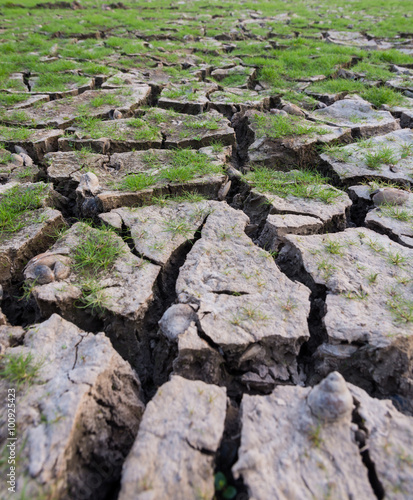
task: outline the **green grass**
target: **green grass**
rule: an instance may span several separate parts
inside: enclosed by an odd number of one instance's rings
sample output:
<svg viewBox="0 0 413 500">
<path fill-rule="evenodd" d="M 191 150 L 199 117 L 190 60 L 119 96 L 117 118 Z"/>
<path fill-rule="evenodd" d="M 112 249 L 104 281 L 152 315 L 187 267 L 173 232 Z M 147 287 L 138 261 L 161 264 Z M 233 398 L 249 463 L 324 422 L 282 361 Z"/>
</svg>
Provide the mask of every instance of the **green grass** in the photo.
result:
<svg viewBox="0 0 413 500">
<path fill-rule="evenodd" d="M 119 99 L 116 95 L 110 94 L 106 94 L 102 93 L 102 95 L 97 96 L 90 101 L 90 105 L 93 107 L 97 108 L 105 105 L 109 105 L 115 107 L 122 105 Z"/>
<path fill-rule="evenodd" d="M 199 176 L 222 173 L 222 166 L 213 164 L 210 159 L 206 154 L 201 153 L 188 149 L 178 149 L 171 152 L 170 162 L 170 166 L 160 173 L 161 178 L 165 179 L 171 182 L 184 182 L 189 181 Z"/>
<path fill-rule="evenodd" d="M 347 149 L 344 149 L 344 146 L 342 146 L 335 144 L 326 144 L 328 145 L 323 145 L 321 148 L 321 152 L 328 155 L 333 158 L 338 160 L 342 162 L 347 162 L 350 160 L 351 154 Z"/>
<path fill-rule="evenodd" d="M 379 206 L 381 212 L 384 216 L 392 218 L 402 222 L 413 222 L 413 211 L 402 207 L 398 205 L 390 204 L 383 204 Z"/>
<path fill-rule="evenodd" d="M 217 117 L 211 117 L 203 118 L 202 114 L 200 119 L 197 117 L 187 121 L 183 124 L 187 127 L 191 129 L 198 129 L 215 130 L 219 129 L 223 118 Z"/>
<path fill-rule="evenodd" d="M 171 234 L 173 238 L 178 235 L 185 237 L 185 238 L 192 233 L 192 227 L 185 218 L 180 218 L 172 220 L 165 222 L 163 231 Z"/>
<path fill-rule="evenodd" d="M 291 196 L 321 201 L 327 204 L 333 203 L 338 198 L 342 196 L 342 192 L 326 185 L 329 181 L 316 172 L 308 170 L 297 170 L 286 173 L 272 170 L 265 167 L 257 167 L 254 171 L 249 173 L 244 176 L 244 180 L 253 185 L 259 192 L 266 193 L 275 194 L 281 197 Z"/>
<path fill-rule="evenodd" d="M 157 182 L 157 177 L 151 176 L 147 174 L 143 173 L 139 173 L 137 174 L 132 174 L 127 176 L 123 178 L 121 182 L 116 186 L 119 190 L 136 192 L 147 188 L 153 185 Z"/>
<path fill-rule="evenodd" d="M 173 100 L 179 100 L 196 101 L 201 94 L 195 92 L 193 88 L 178 88 L 174 89 L 167 89 L 162 92 L 162 97 Z"/>
<path fill-rule="evenodd" d="M 136 140 L 144 140 L 153 141 L 161 139 L 160 132 L 158 127 L 150 124 L 139 118 L 134 118 L 128 122 L 130 126 L 137 130 L 133 132 L 133 138 Z"/>
<path fill-rule="evenodd" d="M 256 138 L 267 137 L 271 139 L 277 139 L 289 136 L 302 135 L 315 135 L 317 134 L 322 135 L 328 132 L 324 129 L 317 126 L 304 123 L 302 119 L 293 116 L 269 115 L 258 115 L 258 114 L 253 117 L 252 122 L 256 128 Z"/>
<path fill-rule="evenodd" d="M 392 313 L 395 320 L 396 324 L 402 324 L 409 323 L 413 322 L 413 301 L 405 298 L 401 295 L 397 293 L 392 294 L 391 298 L 386 301 L 386 304 Z"/>
<path fill-rule="evenodd" d="M 313 92 L 329 94 L 334 94 L 343 92 L 352 93 L 359 93 L 368 89 L 368 87 L 362 82 L 353 80 L 338 78 L 323 81 L 315 83 L 309 87 L 309 90 Z"/>
<path fill-rule="evenodd" d="M 388 87 L 383 86 L 381 87 L 371 87 L 365 90 L 360 93 L 361 97 L 368 101 L 376 107 L 379 108 L 384 104 L 391 106 L 395 106 L 402 105 L 407 101 L 402 94 Z"/>
<path fill-rule="evenodd" d="M 4 144 L 1 144 L 0 142 L 0 165 L 4 165 L 9 163 L 12 162 L 13 158 L 12 153 L 5 149 Z"/>
<path fill-rule="evenodd" d="M 168 195 L 151 198 L 151 204 L 162 205 L 162 206 L 167 205 L 173 203 L 196 203 L 207 200 L 207 197 L 196 192 L 190 193 L 192 192 L 185 192 L 180 195 Z"/>
<path fill-rule="evenodd" d="M 23 141 L 29 138 L 33 134 L 33 130 L 22 127 L 8 127 L 0 125 L 0 141 Z"/>
<path fill-rule="evenodd" d="M 0 233 L 14 233 L 26 226 L 30 222 L 34 222 L 29 217 L 32 210 L 42 207 L 46 196 L 47 185 L 43 184 L 38 184 L 27 187 L 16 186 L 7 191 L 0 197 Z"/>
<path fill-rule="evenodd" d="M 34 362 L 33 354 L 29 353 L 26 355 L 9 353 L 4 355 L 0 362 L 0 378 L 8 381 L 11 386 L 16 386 L 17 390 L 26 384 L 29 385 L 34 382 L 43 363 L 41 362 Z"/>
<path fill-rule="evenodd" d="M 151 169 L 158 169 L 165 165 L 155 176 L 148 173 L 140 173 L 128 175 L 119 183 L 114 187 L 121 190 L 136 191 L 147 188 L 157 183 L 174 182 L 182 183 L 187 182 L 197 177 L 222 173 L 222 166 L 211 162 L 210 158 L 205 154 L 189 149 L 176 149 L 168 152 L 168 156 L 165 162 L 159 158 L 157 152 L 146 152 L 143 158 L 144 163 Z"/>
<path fill-rule="evenodd" d="M 118 257 L 122 255 L 125 251 L 113 230 L 97 229 L 93 229 L 86 227 L 86 234 L 76 248 L 72 256 L 75 268 L 79 273 L 90 276 L 95 276 L 101 272 L 110 270 Z"/>
<path fill-rule="evenodd" d="M 367 152 L 365 155 L 364 160 L 368 168 L 375 170 L 380 170 L 383 165 L 394 165 L 397 163 L 398 159 L 393 149 L 387 146 L 382 146 L 381 148 L 371 152 Z"/>
</svg>

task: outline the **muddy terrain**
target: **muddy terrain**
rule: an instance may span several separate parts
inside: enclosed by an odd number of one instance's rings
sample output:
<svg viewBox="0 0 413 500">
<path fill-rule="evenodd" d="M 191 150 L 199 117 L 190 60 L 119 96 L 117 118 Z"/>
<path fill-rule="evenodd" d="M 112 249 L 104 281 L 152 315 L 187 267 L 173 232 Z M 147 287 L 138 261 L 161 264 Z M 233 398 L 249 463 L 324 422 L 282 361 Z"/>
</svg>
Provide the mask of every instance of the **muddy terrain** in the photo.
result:
<svg viewBox="0 0 413 500">
<path fill-rule="evenodd" d="M 27 0 L 0 5 L 0 189 L 0 394 L 1 498 L 43 500 L 211 500 L 412 499 L 413 481 L 413 38 L 411 18 L 397 2 L 318 2 L 121 2 L 106 5 L 99 1 L 37 3 Z"/>
</svg>

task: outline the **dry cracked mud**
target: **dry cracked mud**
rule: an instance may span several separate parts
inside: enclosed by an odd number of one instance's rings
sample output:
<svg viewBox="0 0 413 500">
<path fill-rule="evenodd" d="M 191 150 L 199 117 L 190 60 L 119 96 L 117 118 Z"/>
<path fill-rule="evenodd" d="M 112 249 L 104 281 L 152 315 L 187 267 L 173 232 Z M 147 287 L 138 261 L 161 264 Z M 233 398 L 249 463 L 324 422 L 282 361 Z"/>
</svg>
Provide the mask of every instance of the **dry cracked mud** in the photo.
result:
<svg viewBox="0 0 413 500">
<path fill-rule="evenodd" d="M 0 5 L 0 53 L 3 64 L 0 74 L 0 397 L 0 498 L 7 500 L 213 500 L 412 499 L 413 483 L 413 45 L 409 14 L 393 0 L 379 6 L 374 0 L 361 0 L 349 10 L 348 3 L 263 1 L 237 4 L 228 0 L 167 1 L 106 3 L 88 0 L 42 3 L 23 0 Z"/>
</svg>

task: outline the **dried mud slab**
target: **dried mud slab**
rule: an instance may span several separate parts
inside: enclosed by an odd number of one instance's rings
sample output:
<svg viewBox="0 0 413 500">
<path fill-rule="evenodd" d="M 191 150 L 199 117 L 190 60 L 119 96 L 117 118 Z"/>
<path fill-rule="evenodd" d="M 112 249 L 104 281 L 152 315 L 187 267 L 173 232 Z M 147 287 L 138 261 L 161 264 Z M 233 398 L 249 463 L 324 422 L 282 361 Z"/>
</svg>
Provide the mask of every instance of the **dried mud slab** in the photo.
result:
<svg viewBox="0 0 413 500">
<path fill-rule="evenodd" d="M 18 99 L 17 103 L 7 107 L 15 110 L 23 109 L 29 107 L 50 101 L 50 96 L 45 94 L 40 94 L 34 95 L 30 93 L 24 92 L 4 92 L 7 94 L 13 94 L 13 97 L 17 97 Z M 2 94 L 0 92 L 0 97 Z"/>
<path fill-rule="evenodd" d="M 403 191 L 393 188 L 384 188 L 373 196 L 375 202 L 376 208 L 368 213 L 365 220 L 366 227 L 387 235 L 392 239 L 403 245 L 413 248 L 413 194 L 409 192 Z"/>
<path fill-rule="evenodd" d="M 130 118 L 128 119 L 119 119 L 115 120 L 94 122 L 91 129 L 86 128 L 82 128 L 82 122 L 76 123 L 67 131 L 66 135 L 59 140 L 59 151 L 68 152 L 85 148 L 100 154 L 125 152 L 133 150 L 145 150 L 153 148 L 161 148 L 163 139 L 160 129 L 139 118 Z"/>
<path fill-rule="evenodd" d="M 304 91 L 305 94 L 323 103 L 327 106 L 329 106 L 333 104 L 337 101 L 344 99 L 349 92 L 344 91 L 344 92 L 331 93 L 313 90 L 312 86 L 307 87 Z"/>
<path fill-rule="evenodd" d="M 80 117 L 86 115 L 89 117 L 100 118 L 108 117 L 108 113 L 114 108 L 118 109 L 124 116 L 130 116 L 135 109 L 147 102 L 151 92 L 151 88 L 145 84 L 140 86 L 136 86 L 131 89 L 119 89 L 103 91 L 87 91 L 78 96 L 55 100 L 34 109 L 29 108 L 21 111 L 18 120 L 19 124 L 27 126 L 46 127 L 53 127 L 61 129 L 65 129 L 71 125 Z M 16 117 L 12 112 L 6 111 L 2 118 L 4 122 L 16 124 Z"/>
<path fill-rule="evenodd" d="M 313 111 L 310 117 L 315 120 L 334 126 L 350 128 L 353 137 L 369 137 L 380 134 L 381 135 L 391 132 L 400 128 L 399 124 L 388 111 L 384 111 L 374 110 L 369 102 L 359 98 L 357 98 L 340 100 L 325 108 Z"/>
<path fill-rule="evenodd" d="M 326 33 L 326 41 L 333 44 L 347 46 L 355 47 L 366 50 L 374 50 L 378 48 L 377 42 L 375 40 L 369 39 L 360 33 L 351 31 L 351 32 L 331 30 Z"/>
<path fill-rule="evenodd" d="M 172 109 L 178 112 L 195 115 L 207 110 L 210 102 L 208 98 L 209 94 L 218 88 L 217 84 L 212 84 L 193 82 L 194 83 L 185 84 L 177 86 L 172 84 L 167 88 L 163 89 L 158 100 L 158 107 L 166 109 Z"/>
<path fill-rule="evenodd" d="M 76 198 L 75 191 L 80 181 L 82 175 L 89 171 L 94 172 L 105 171 L 106 166 L 109 162 L 109 156 L 97 154 L 85 151 L 73 151 L 71 152 L 54 152 L 46 154 L 44 158 L 44 162 L 47 167 L 47 172 L 48 178 L 54 185 L 59 192 L 70 198 Z"/>
<path fill-rule="evenodd" d="M 410 451 L 413 445 L 412 418 L 402 414 L 396 410 L 390 401 L 383 401 L 371 398 L 366 392 L 354 385 L 347 384 L 355 402 L 356 422 L 361 432 L 360 445 L 368 447 L 368 454 L 373 464 L 380 484 L 383 490 L 385 498 L 406 499 L 410 497 L 413 486 L 413 463 Z"/>
<path fill-rule="evenodd" d="M 351 138 L 350 128 L 341 128 L 315 124 L 302 118 L 290 116 L 283 116 L 261 113 L 251 110 L 245 113 L 242 119 L 246 128 L 243 135 L 249 139 L 248 156 L 250 163 L 285 169 L 294 165 L 308 164 L 317 158 L 316 147 L 322 144 L 349 142 Z"/>
<path fill-rule="evenodd" d="M 41 161 L 46 153 L 57 150 L 58 146 L 58 139 L 62 136 L 63 132 L 60 130 L 41 130 L 6 127 L 0 126 L 0 143 L 12 150 L 17 146 L 23 147 L 34 161 Z"/>
<path fill-rule="evenodd" d="M 0 236 L 0 284 L 8 284 L 12 278 L 17 276 L 22 270 L 25 264 L 35 255 L 47 249 L 55 239 L 57 231 L 66 225 L 61 213 L 49 206 L 59 206 L 60 201 L 57 193 L 53 191 L 52 187 L 43 183 L 31 184 L 21 184 L 11 183 L 0 187 L 0 208 L 12 214 L 10 219 L 1 219 Z"/>
<path fill-rule="evenodd" d="M 277 251 L 283 243 L 285 235 L 290 234 L 306 235 L 322 233 L 324 228 L 323 222 L 318 218 L 310 216 L 291 214 L 279 215 L 273 214 L 269 214 L 267 218 L 263 229 L 257 241 L 260 246 L 270 252 Z"/>
<path fill-rule="evenodd" d="M 208 96 L 211 102 L 210 107 L 218 111 L 228 117 L 230 117 L 235 113 L 245 111 L 250 109 L 254 109 L 258 111 L 265 111 L 275 106 L 277 100 L 270 92 L 258 92 L 251 90 L 228 87 L 224 89 L 215 91 Z"/>
<path fill-rule="evenodd" d="M 401 463 L 399 447 L 406 450 L 412 440 L 411 419 L 397 412 L 388 401 L 381 401 L 371 398 L 362 390 L 347 383 L 339 373 L 334 372 L 313 388 L 279 386 L 269 396 L 254 396 L 244 395 L 241 406 L 242 414 L 242 434 L 238 460 L 232 469 L 235 477 L 242 476 L 251 497 L 258 500 L 289 498 L 311 499 L 320 498 L 348 499 L 353 498 L 373 499 L 387 497 L 407 500 L 412 476 L 412 462 Z M 395 484 L 400 488 L 395 492 Z"/>
<path fill-rule="evenodd" d="M 205 348 L 198 345 L 207 343 L 223 356 L 226 368 L 242 373 L 241 382 L 253 386 L 273 386 L 276 380 L 296 379 L 296 359 L 300 346 L 308 337 L 307 316 L 309 312 L 309 291 L 301 284 L 291 282 L 278 268 L 269 254 L 255 246 L 244 232 L 249 220 L 245 214 L 222 203 L 215 207 L 202 227 L 201 237 L 193 246 L 180 270 L 176 288 L 179 303 L 166 312 L 164 318 L 169 315 L 169 321 L 161 320 L 161 333 L 169 339 L 181 340 L 181 333 L 190 336 L 189 328 L 194 320 L 201 342 L 191 341 L 199 351 L 198 364 L 205 364 L 204 377 L 214 376 L 219 378 L 220 366 L 207 366 L 207 359 L 202 360 L 199 355 Z M 194 366 L 185 368 L 185 376 L 192 379 L 198 368 Z M 176 361 L 176 366 L 188 364 L 181 354 Z M 174 327 L 176 316 L 181 316 L 178 328 Z"/>
<path fill-rule="evenodd" d="M 136 71 L 128 73 L 119 72 L 113 75 L 108 78 L 102 83 L 101 88 L 105 90 L 115 89 L 126 86 L 126 87 L 135 85 L 139 85 L 145 83 L 138 77 L 138 72 Z"/>
<path fill-rule="evenodd" d="M 197 231 L 199 230 L 207 216 L 216 208 L 220 206 L 219 202 L 209 201 L 202 201 L 193 203 L 183 202 L 175 202 L 172 197 L 170 201 L 166 199 L 161 206 L 155 205 L 136 208 L 119 208 L 100 215 L 100 218 L 108 224 L 119 229 L 126 227 L 130 233 L 136 251 L 145 258 L 158 265 L 165 266 L 175 252 L 189 240 L 193 240 Z"/>
<path fill-rule="evenodd" d="M 12 93 L 21 92 L 26 93 L 28 89 L 24 81 L 24 77 L 23 73 L 12 73 L 8 75 L 8 76 L 2 84 L 2 88 L 1 90 Z"/>
<path fill-rule="evenodd" d="M 411 382 L 413 325 L 412 280 L 413 251 L 369 229 L 353 228 L 336 234 L 305 236 L 285 236 L 286 246 L 281 250 L 279 263 L 288 273 L 300 279 L 316 292 L 321 288 L 327 292 L 323 322 L 328 339 L 316 350 L 316 374 L 323 375 L 334 369 L 343 373 L 347 379 L 366 389 L 381 395 L 405 398 L 408 406 L 412 396 Z"/>
<path fill-rule="evenodd" d="M 86 91 L 93 90 L 95 87 L 95 78 L 83 78 L 83 83 L 76 82 L 70 83 L 65 83 L 65 90 L 59 91 L 46 91 L 41 87 L 39 83 L 39 78 L 35 74 L 30 77 L 29 83 L 31 92 L 35 93 L 37 92 L 41 92 L 41 94 L 45 94 L 50 96 L 50 98 L 54 100 L 72 96 L 76 96 Z M 40 90 L 38 90 L 40 86 Z"/>
<path fill-rule="evenodd" d="M 237 65 L 230 68 L 219 68 L 214 70 L 209 74 L 212 78 L 224 86 L 229 79 L 231 83 L 235 79 L 238 83 L 234 86 L 241 86 L 249 88 L 253 88 L 254 84 L 256 80 L 257 74 L 256 68 L 246 67 L 241 65 Z"/>
<path fill-rule="evenodd" d="M 121 486 L 119 500 L 171 498 L 178 499 L 202 498 L 211 500 L 214 496 L 214 459 L 223 435 L 226 410 L 226 392 L 224 388 L 206 384 L 200 381 L 190 381 L 174 375 L 171 380 L 160 387 L 152 400 L 148 403 L 140 426 L 138 435 L 123 467 Z"/>
<path fill-rule="evenodd" d="M 365 141 L 345 146 L 320 155 L 323 162 L 323 167 L 337 180 L 347 185 L 357 183 L 367 179 L 379 179 L 406 184 L 413 183 L 413 132 L 409 129 L 401 129 L 382 136 L 372 137 Z"/>
<path fill-rule="evenodd" d="M 140 393 L 140 383 L 135 373 L 113 348 L 109 340 L 103 333 L 93 334 L 84 332 L 56 314 L 46 321 L 33 326 L 26 332 L 20 327 L 3 327 L 2 334 L 16 338 L 16 329 L 21 330 L 19 337 L 22 345 L 8 348 L 1 362 L 4 366 L 19 358 L 32 368 L 25 384 L 17 388 L 16 396 L 18 409 L 16 413 L 17 441 L 6 441 L 6 412 L 2 413 L 2 434 L 0 440 L 2 445 L 13 443 L 20 462 L 16 472 L 17 485 L 16 492 L 34 498 L 43 495 L 65 499 L 74 498 L 90 499 L 102 496 L 119 478 L 122 464 L 137 432 L 144 408 Z M 7 380 L 1 379 L 0 390 L 5 400 L 10 386 Z"/>
<path fill-rule="evenodd" d="M 352 202 L 346 193 L 328 184 L 324 184 L 325 179 L 312 175 L 307 176 L 300 171 L 280 172 L 265 171 L 267 179 L 262 182 L 260 170 L 245 175 L 244 179 L 248 184 L 248 190 L 242 202 L 242 209 L 250 218 L 251 223 L 259 230 L 263 229 L 259 239 L 259 244 L 267 249 L 275 250 L 282 240 L 282 236 L 286 234 L 311 234 L 323 232 L 336 231 L 345 229 L 347 222 L 347 215 Z M 271 192 L 265 191 L 268 178 L 272 182 Z"/>
<path fill-rule="evenodd" d="M 214 111 L 193 116 L 177 113 L 171 110 L 165 110 L 158 108 L 152 108 L 144 112 L 144 115 L 138 118 L 122 119 L 111 121 L 94 122 L 87 128 L 88 122 L 80 120 L 79 124 L 75 124 L 75 128 L 69 130 L 72 135 L 59 139 L 59 149 L 63 151 L 70 151 L 87 147 L 98 153 L 110 153 L 125 152 L 133 150 L 145 150 L 153 148 L 192 148 L 196 149 L 208 146 L 217 142 L 224 146 L 235 144 L 235 134 L 228 121 L 218 113 Z"/>
<path fill-rule="evenodd" d="M 125 242 L 113 232 L 94 229 L 81 222 L 74 224 L 46 253 L 37 256 L 28 263 L 25 270 L 25 277 L 42 317 L 46 318 L 55 312 L 68 320 L 95 331 L 100 317 L 105 331 L 110 337 L 117 351 L 135 365 L 138 346 L 137 336 L 141 335 L 146 311 L 155 299 L 157 291 L 156 284 L 160 267 L 133 255 Z M 114 257 L 105 267 L 93 263 L 93 252 L 82 249 L 92 247 L 99 256 L 105 250 Z"/>
<path fill-rule="evenodd" d="M 172 114 L 169 118 L 165 116 L 160 125 L 165 140 L 164 147 L 169 148 L 192 148 L 197 149 L 201 147 L 206 147 L 218 143 L 224 146 L 231 146 L 235 145 L 235 133 L 228 120 L 219 113 L 213 110 L 212 111 L 194 116 L 190 116 L 181 114 Z"/>
<path fill-rule="evenodd" d="M 197 193 L 213 199 L 218 197 L 221 189 L 226 185 L 228 180 L 224 172 L 226 168 L 225 162 L 228 155 L 225 149 L 221 152 L 215 152 L 210 148 L 196 150 L 150 150 L 143 152 L 115 153 L 111 155 L 109 163 L 103 168 L 95 169 L 93 173 L 87 173 L 81 180 L 76 192 L 77 196 L 77 209 L 79 213 L 88 217 L 120 207 L 131 206 L 141 206 L 147 204 L 153 197 L 165 195 L 180 195 L 184 193 Z"/>
<path fill-rule="evenodd" d="M 390 112 L 395 117 L 400 119 L 400 126 L 403 128 L 413 128 L 413 99 L 404 96 L 403 101 L 400 105 L 389 105 L 383 104 L 380 108 Z"/>
<path fill-rule="evenodd" d="M 413 92 L 413 80 L 411 76 L 407 76 L 403 78 L 397 78 L 393 80 L 390 80 L 385 83 L 385 85 L 391 88 L 401 91 L 407 91 L 411 93 Z"/>
</svg>

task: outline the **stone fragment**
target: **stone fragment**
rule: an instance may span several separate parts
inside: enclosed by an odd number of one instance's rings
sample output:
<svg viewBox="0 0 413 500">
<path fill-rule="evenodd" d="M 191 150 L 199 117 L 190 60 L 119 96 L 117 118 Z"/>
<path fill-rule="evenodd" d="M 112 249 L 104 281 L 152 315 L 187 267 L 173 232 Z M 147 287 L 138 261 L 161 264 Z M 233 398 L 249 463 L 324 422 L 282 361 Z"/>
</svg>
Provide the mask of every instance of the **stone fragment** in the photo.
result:
<svg viewBox="0 0 413 500">
<path fill-rule="evenodd" d="M 395 188 L 380 188 L 372 197 L 373 201 L 376 206 L 385 205 L 403 205 L 407 203 L 410 197 L 408 192 Z"/>
<path fill-rule="evenodd" d="M 78 185 L 83 174 L 89 171 L 106 171 L 106 166 L 109 162 L 109 157 L 105 155 L 96 154 L 88 152 L 59 152 L 49 153 L 45 156 L 44 160 L 47 166 L 47 173 L 48 177 L 54 184 L 58 190 L 66 196 L 73 198 L 77 195 L 75 192 Z"/>
<path fill-rule="evenodd" d="M 295 104 L 287 103 L 287 104 L 283 106 L 282 110 L 286 112 L 287 114 L 301 117 L 305 117 L 305 113 L 296 105 Z"/>
<path fill-rule="evenodd" d="M 57 315 L 53 315 L 47 321 L 33 326 L 23 333 L 22 345 L 8 348 L 1 362 L 6 364 L 15 359 L 25 359 L 32 368 L 32 380 L 20 380 L 16 417 L 19 437 L 15 443 L 20 465 L 16 470 L 16 493 L 33 498 L 51 493 L 60 498 L 79 498 L 90 499 L 100 497 L 114 485 L 120 476 L 121 467 L 138 429 L 144 407 L 141 397 L 139 379 L 129 365 L 116 353 L 107 337 L 102 332 L 95 335 L 81 330 Z M 1 445 L 6 445 L 6 412 L 1 412 Z M 0 391 L 5 400 L 10 383 L 2 378 L 0 382 Z M 12 327 L 6 327 L 10 335 Z"/>
<path fill-rule="evenodd" d="M 223 435 L 226 410 L 226 396 L 225 389 L 214 385 L 208 385 L 200 381 L 190 381 L 174 375 L 171 380 L 159 388 L 157 393 L 147 406 L 133 447 L 123 467 L 122 479 L 119 500 L 130 500 L 138 498 L 157 499 L 165 498 L 182 499 L 199 498 L 212 499 L 214 495 L 214 458 Z"/>
</svg>

